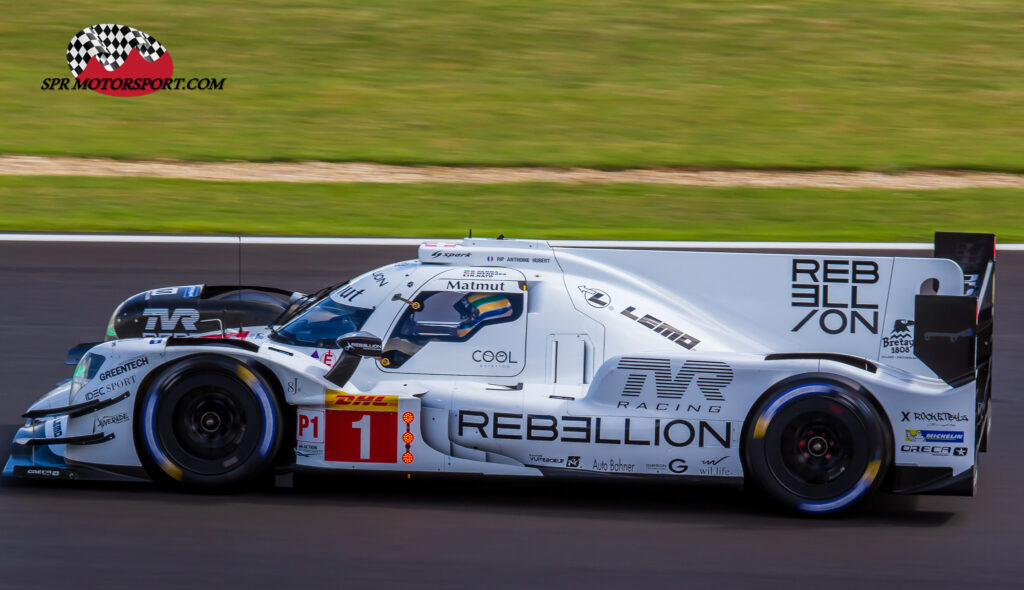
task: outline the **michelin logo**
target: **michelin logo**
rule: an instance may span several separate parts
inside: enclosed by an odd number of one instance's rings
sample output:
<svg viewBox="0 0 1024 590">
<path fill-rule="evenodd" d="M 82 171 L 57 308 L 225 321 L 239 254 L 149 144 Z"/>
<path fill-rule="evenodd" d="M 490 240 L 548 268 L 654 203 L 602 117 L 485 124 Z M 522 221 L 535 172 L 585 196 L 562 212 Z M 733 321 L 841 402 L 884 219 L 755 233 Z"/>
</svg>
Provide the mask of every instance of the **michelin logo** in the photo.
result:
<svg viewBox="0 0 1024 590">
<path fill-rule="evenodd" d="M 909 442 L 925 442 L 948 443 L 964 443 L 964 432 L 960 431 L 913 430 L 905 430 L 905 440 Z"/>
</svg>

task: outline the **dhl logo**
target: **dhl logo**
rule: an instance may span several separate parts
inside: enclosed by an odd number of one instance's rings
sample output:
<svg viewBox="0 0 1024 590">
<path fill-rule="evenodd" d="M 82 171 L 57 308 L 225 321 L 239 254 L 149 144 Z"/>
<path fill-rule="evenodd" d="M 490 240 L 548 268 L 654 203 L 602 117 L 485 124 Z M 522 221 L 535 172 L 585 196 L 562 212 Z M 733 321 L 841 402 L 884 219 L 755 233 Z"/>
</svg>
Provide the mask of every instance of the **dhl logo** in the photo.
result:
<svg viewBox="0 0 1024 590">
<path fill-rule="evenodd" d="M 398 412 L 398 396 L 378 395 L 356 395 L 337 390 L 325 390 L 325 407 L 329 409 L 340 409 L 370 411 L 383 411 Z"/>
</svg>

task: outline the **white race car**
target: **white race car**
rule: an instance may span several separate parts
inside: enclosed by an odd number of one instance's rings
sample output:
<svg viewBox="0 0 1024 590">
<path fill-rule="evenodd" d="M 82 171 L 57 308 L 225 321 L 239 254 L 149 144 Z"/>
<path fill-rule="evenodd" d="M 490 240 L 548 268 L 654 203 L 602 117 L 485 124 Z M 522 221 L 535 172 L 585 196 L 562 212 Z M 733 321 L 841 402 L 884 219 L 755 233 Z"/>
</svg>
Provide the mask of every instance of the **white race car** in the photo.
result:
<svg viewBox="0 0 1024 590">
<path fill-rule="evenodd" d="M 310 296 L 269 288 L 190 286 L 150 290 L 128 299 L 115 310 L 104 342 L 71 349 L 74 376 L 29 407 L 3 474 L 10 476 L 62 479 L 149 479 L 190 488 L 238 487 L 276 472 L 340 469 L 516 475 L 591 475 L 744 482 L 799 512 L 824 513 L 848 508 L 876 489 L 899 493 L 974 495 L 978 452 L 985 450 L 989 426 L 995 238 L 986 234 L 937 234 L 935 258 L 555 248 L 542 241 L 468 238 L 460 242 L 424 242 L 417 259 L 385 266 Z"/>
</svg>

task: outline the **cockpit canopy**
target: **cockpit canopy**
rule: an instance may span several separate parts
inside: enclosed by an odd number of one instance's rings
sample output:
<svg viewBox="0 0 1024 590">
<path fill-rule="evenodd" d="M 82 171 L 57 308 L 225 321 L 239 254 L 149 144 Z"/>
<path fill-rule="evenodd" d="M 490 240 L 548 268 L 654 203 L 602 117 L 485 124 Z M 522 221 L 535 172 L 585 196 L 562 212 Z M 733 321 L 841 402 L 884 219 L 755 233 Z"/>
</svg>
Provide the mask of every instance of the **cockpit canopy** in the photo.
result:
<svg viewBox="0 0 1024 590">
<path fill-rule="evenodd" d="M 515 311 L 512 303 L 507 295 L 500 293 L 433 292 L 428 294 L 420 303 L 422 308 L 407 315 L 397 332 L 402 337 L 412 339 L 426 338 L 433 339 L 460 340 L 465 339 L 485 323 L 501 321 L 512 317 Z"/>
</svg>

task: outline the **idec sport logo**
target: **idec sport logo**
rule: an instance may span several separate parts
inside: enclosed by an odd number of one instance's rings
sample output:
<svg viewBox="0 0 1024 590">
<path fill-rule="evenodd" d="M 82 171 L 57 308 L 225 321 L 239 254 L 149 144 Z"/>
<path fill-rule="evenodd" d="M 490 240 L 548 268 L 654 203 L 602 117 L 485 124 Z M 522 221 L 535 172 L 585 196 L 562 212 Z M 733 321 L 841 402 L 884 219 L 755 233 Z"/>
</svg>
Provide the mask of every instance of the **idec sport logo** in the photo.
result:
<svg viewBox="0 0 1024 590">
<path fill-rule="evenodd" d="M 147 95 L 160 90 L 223 90 L 225 80 L 213 78 L 175 78 L 173 61 L 167 49 L 153 37 L 140 30 L 120 24 L 99 24 L 86 28 L 74 35 L 68 45 L 66 55 L 68 66 L 74 78 L 45 78 L 42 90 L 92 90 L 106 95 L 127 97 Z"/>
</svg>

